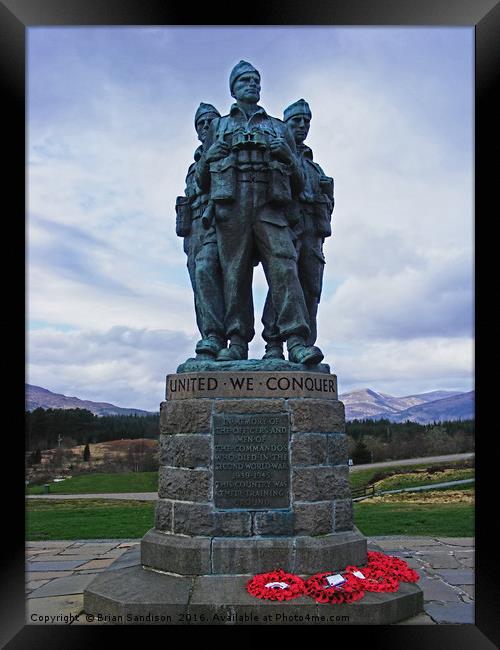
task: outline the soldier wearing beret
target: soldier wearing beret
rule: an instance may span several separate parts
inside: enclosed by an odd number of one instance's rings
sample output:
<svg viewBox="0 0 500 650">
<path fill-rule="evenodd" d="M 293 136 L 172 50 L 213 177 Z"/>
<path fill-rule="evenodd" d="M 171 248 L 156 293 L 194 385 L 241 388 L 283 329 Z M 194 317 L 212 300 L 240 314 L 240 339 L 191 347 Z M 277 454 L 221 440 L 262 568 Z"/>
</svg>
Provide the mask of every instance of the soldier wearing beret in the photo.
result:
<svg viewBox="0 0 500 650">
<path fill-rule="evenodd" d="M 248 358 L 248 344 L 255 334 L 252 292 L 253 262 L 256 257 L 262 262 L 276 316 L 274 325 L 282 341 L 286 341 L 290 360 L 297 363 L 317 364 L 324 356 L 318 348 L 306 344 L 310 336 L 308 312 L 297 271 L 297 256 L 291 226 L 293 222 L 292 197 L 303 189 L 305 180 L 293 137 L 283 121 L 268 115 L 258 103 L 260 96 L 260 73 L 249 63 L 241 60 L 230 73 L 230 91 L 235 100 L 228 115 L 212 121 L 196 171 L 198 186 L 209 195 L 213 206 L 220 260 L 223 276 L 226 334 L 231 346 L 218 353 L 217 360 L 235 360 Z"/>
<path fill-rule="evenodd" d="M 208 195 L 199 188 L 195 178 L 196 165 L 202 154 L 202 145 L 195 150 L 194 161 L 190 166 L 186 178 L 185 196 L 177 198 L 176 210 L 177 214 L 177 235 L 184 238 L 184 250 L 187 256 L 187 266 L 194 294 L 197 325 L 202 337 L 196 346 L 197 358 L 215 358 L 221 349 L 226 347 L 224 324 L 224 309 L 221 270 L 218 256 L 217 241 L 214 225 L 209 225 L 208 229 L 202 226 L 202 218 L 209 201 Z M 210 104 L 201 102 L 195 114 L 195 129 L 202 144 L 207 136 L 209 126 L 213 119 L 220 117 L 218 110 Z"/>
<path fill-rule="evenodd" d="M 284 119 L 294 138 L 305 179 L 305 185 L 299 195 L 296 206 L 298 210 L 299 220 L 294 229 L 298 256 L 298 273 L 308 311 L 310 334 L 307 340 L 308 345 L 314 345 L 317 337 L 317 312 L 321 294 L 325 260 L 322 249 L 325 238 L 331 235 L 331 216 L 334 204 L 333 187 L 333 179 L 325 175 L 322 169 L 313 159 L 313 152 L 304 142 L 308 134 L 312 115 L 309 105 L 303 98 L 285 108 Z M 264 358 L 284 358 L 282 341 L 275 320 L 275 313 L 270 292 L 266 299 L 262 321 L 264 325 L 263 337 L 266 341 L 266 351 Z"/>
</svg>

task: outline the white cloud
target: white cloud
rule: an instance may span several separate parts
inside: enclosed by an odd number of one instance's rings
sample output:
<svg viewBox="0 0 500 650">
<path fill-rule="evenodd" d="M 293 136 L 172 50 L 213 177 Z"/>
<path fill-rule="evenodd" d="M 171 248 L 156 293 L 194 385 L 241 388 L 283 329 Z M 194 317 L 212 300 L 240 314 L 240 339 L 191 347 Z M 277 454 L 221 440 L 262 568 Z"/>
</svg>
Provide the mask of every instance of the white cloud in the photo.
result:
<svg viewBox="0 0 500 650">
<path fill-rule="evenodd" d="M 193 354 L 195 341 L 181 332 L 169 330 L 138 329 L 122 327 L 114 327 L 104 331 L 80 330 L 64 332 L 51 328 L 30 331 L 28 344 L 29 354 L 28 383 L 41 386 L 53 391 L 95 401 L 108 401 L 118 406 L 140 408 L 153 411 L 159 410 L 159 405 L 165 394 L 165 375 L 169 372 L 175 372 L 177 365 Z"/>
</svg>

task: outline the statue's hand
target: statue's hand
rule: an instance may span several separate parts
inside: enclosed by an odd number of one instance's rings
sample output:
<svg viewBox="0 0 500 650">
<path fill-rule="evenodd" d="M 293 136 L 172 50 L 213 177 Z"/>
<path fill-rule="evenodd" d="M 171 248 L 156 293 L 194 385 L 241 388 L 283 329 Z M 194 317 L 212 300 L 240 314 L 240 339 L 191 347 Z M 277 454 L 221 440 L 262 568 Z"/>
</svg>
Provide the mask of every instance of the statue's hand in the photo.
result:
<svg viewBox="0 0 500 650">
<path fill-rule="evenodd" d="M 206 162 L 209 163 L 214 162 L 223 158 L 229 155 L 230 151 L 230 147 L 225 141 L 221 140 L 217 140 L 214 144 L 212 144 L 206 153 L 205 158 Z"/>
<path fill-rule="evenodd" d="M 288 144 L 285 139 L 281 138 L 275 138 L 270 141 L 270 149 L 272 156 L 281 162 L 289 165 L 292 161 L 292 152 Z"/>
</svg>

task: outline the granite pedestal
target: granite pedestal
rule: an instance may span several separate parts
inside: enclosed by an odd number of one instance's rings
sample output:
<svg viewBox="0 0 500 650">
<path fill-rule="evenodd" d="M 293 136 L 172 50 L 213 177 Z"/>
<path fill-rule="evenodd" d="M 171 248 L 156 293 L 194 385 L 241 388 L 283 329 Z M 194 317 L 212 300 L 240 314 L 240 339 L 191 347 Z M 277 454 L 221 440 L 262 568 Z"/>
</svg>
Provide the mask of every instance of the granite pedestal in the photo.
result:
<svg viewBox="0 0 500 650">
<path fill-rule="evenodd" d="M 239 623 L 223 613 L 237 610 L 251 617 L 268 610 L 277 623 L 288 623 L 292 611 L 312 614 L 325 607 L 306 597 L 282 603 L 254 599 L 245 590 L 245 582 L 254 575 L 279 568 L 306 577 L 320 571 L 339 571 L 349 564 L 363 566 L 367 561 L 366 539 L 354 526 L 348 472 L 344 406 L 338 399 L 336 378 L 325 363 L 312 368 L 280 361 L 260 365 L 255 361 L 220 363 L 203 362 L 201 371 L 193 359 L 177 369 L 183 371 L 167 377 L 166 401 L 161 403 L 159 487 L 154 526 L 141 541 L 141 565 L 103 573 L 84 591 L 84 611 L 118 616 L 133 611 L 151 611 L 173 620 L 143 622 L 181 622 L 189 613 L 189 623 Z M 368 594 L 358 604 L 335 606 L 335 614 L 349 610 L 349 623 L 391 623 L 416 614 L 422 609 L 422 592 L 414 585 L 402 585 L 396 594 Z M 220 622 L 214 615 L 222 611 Z"/>
</svg>

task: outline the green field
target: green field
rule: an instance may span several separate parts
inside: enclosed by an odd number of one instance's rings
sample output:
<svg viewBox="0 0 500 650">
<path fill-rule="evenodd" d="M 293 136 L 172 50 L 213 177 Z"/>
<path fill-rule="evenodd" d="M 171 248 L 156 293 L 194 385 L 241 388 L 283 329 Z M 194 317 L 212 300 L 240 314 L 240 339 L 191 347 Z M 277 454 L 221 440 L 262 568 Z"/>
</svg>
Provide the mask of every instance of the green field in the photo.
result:
<svg viewBox="0 0 500 650">
<path fill-rule="evenodd" d="M 425 463 L 423 464 L 407 465 L 373 468 L 357 471 L 351 471 L 349 474 L 349 480 L 352 488 L 362 487 L 367 486 L 372 484 L 375 476 L 379 480 L 384 476 L 388 477 L 397 474 L 404 474 L 426 469 L 427 468 L 432 469 L 432 465 Z M 472 478 L 474 475 L 474 467 L 464 469 L 461 462 L 451 462 L 439 466 L 448 469 L 455 469 L 454 477 L 446 480 L 460 480 L 463 478 Z M 409 483 L 402 479 L 406 483 L 400 487 L 406 487 L 427 484 L 431 484 L 434 482 L 441 482 L 441 479 L 432 479 L 424 483 L 418 481 Z M 469 474 L 461 476 L 464 471 Z M 400 489 L 395 487 L 383 489 Z"/>
<path fill-rule="evenodd" d="M 372 503 L 368 500 L 354 504 L 354 514 L 355 524 L 363 534 L 368 536 L 381 535 L 435 535 L 457 537 L 469 537 L 474 536 L 474 506 L 470 504 L 459 503 L 441 504 L 429 504 L 421 505 L 406 503 Z"/>
<path fill-rule="evenodd" d="M 154 524 L 154 502 L 139 502 L 104 500 L 40 500 L 27 500 L 26 521 L 27 541 L 43 540 L 141 538 Z M 374 503 L 368 500 L 354 504 L 355 524 L 364 535 L 435 535 L 459 537 L 474 536 L 474 506 L 470 504 L 456 503 L 446 504 Z"/>
<path fill-rule="evenodd" d="M 152 472 L 105 473 L 82 474 L 56 483 L 50 483 L 50 494 L 89 494 L 98 493 L 156 492 L 158 488 L 158 471 Z M 28 486 L 26 493 L 35 495 L 40 494 L 44 494 L 44 489 L 42 485 Z"/>
<path fill-rule="evenodd" d="M 94 500 L 90 499 L 65 501 L 61 500 L 26 500 L 26 541 L 89 539 L 141 538 L 154 524 L 154 502 L 141 502 L 110 500 Z"/>
</svg>

